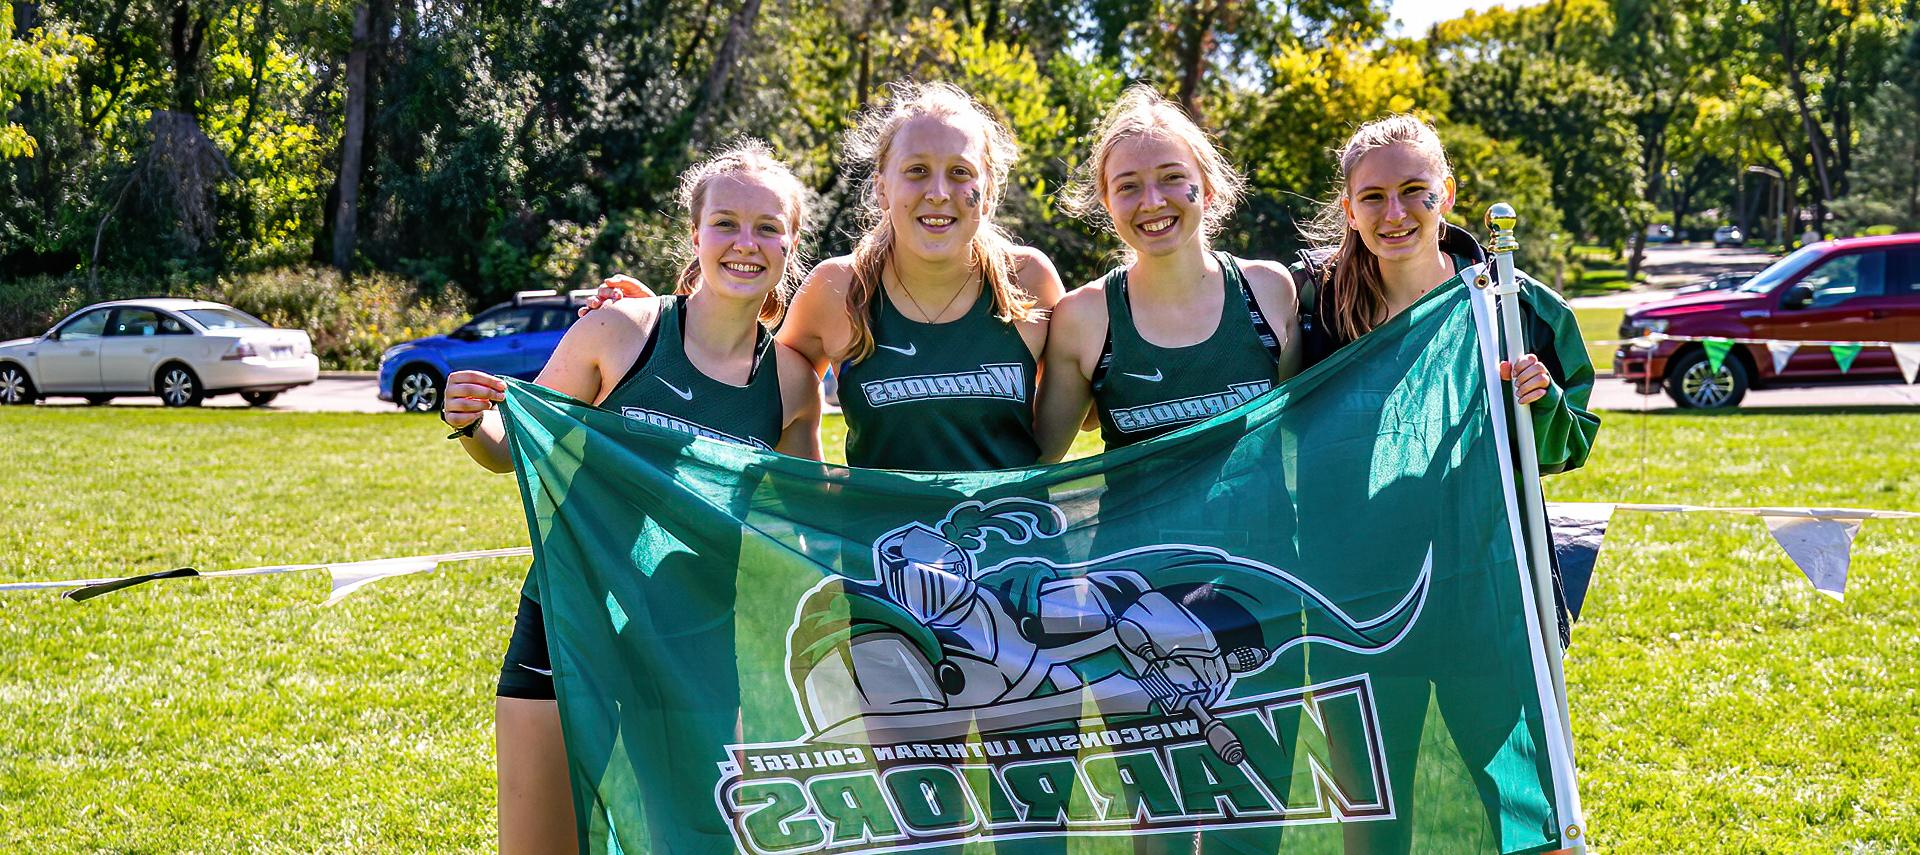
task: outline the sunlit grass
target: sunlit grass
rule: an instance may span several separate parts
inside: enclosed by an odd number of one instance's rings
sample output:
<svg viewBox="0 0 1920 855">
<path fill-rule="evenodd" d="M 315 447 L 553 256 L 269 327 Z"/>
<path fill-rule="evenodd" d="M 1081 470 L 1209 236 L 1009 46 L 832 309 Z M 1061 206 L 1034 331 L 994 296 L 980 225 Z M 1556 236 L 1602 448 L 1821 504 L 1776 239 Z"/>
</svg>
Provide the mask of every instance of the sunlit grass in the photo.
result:
<svg viewBox="0 0 1920 855">
<path fill-rule="evenodd" d="M 494 846 L 491 692 L 525 564 L 490 560 L 378 583 L 328 610 L 322 574 L 159 582 L 78 605 L 42 593 L 0 595 L 0 852 L 491 852 Z M 1871 521 L 1860 536 L 1846 603 L 1816 595 L 1754 518 L 1618 514 L 1568 665 L 1584 796 L 1594 839 L 1606 852 L 1899 852 L 1920 846 L 1920 620 L 1920 524 Z M 101 576 L 187 566 L 213 570 L 275 563 L 342 560 L 524 544 L 525 525 L 511 479 L 479 473 L 432 419 L 406 416 L 47 408 L 0 409 L 0 445 L 12 452 L 0 495 L 0 580 Z M 1920 508 L 1920 420 L 1908 415 L 1734 415 L 1609 415 L 1592 465 L 1548 482 L 1554 499 Z M 826 447 L 836 455 L 843 443 L 838 419 L 829 420 Z"/>
</svg>

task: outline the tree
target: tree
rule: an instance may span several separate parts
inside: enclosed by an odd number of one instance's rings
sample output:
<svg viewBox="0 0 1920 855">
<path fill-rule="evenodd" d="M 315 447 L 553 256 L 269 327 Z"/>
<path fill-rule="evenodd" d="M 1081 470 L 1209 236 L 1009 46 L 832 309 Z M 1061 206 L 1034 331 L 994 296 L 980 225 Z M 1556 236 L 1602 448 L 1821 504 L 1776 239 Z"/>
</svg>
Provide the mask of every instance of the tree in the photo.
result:
<svg viewBox="0 0 1920 855">
<path fill-rule="evenodd" d="M 355 9 L 353 19 L 352 44 L 346 60 L 346 98 L 344 128 L 337 188 L 337 204 L 334 223 L 332 265 L 343 273 L 350 273 L 357 230 L 359 190 L 364 146 L 368 88 L 368 56 L 374 27 L 375 13 L 371 3 L 362 2 Z"/>
<path fill-rule="evenodd" d="M 1256 85 L 1232 88 L 1222 96 L 1218 117 L 1222 140 L 1231 158 L 1245 166 L 1251 191 L 1225 238 L 1229 248 L 1261 255 L 1282 254 L 1300 245 L 1296 224 L 1310 221 L 1317 213 L 1319 201 L 1336 194 L 1337 167 L 1328 151 L 1342 144 L 1357 124 L 1389 113 L 1422 110 L 1433 116 L 1444 106 L 1444 95 L 1433 85 L 1417 53 L 1342 40 L 1322 47 L 1286 46 L 1273 53 L 1259 70 Z"/>
<path fill-rule="evenodd" d="M 63 25 L 42 26 L 38 20 L 38 3 L 23 3 L 16 8 L 12 3 L 0 2 L 0 161 L 18 157 L 33 157 L 37 148 L 35 140 L 24 127 L 11 121 L 11 113 L 24 95 L 46 91 L 62 84 L 70 78 L 82 54 L 91 49 L 92 41 L 84 36 L 75 36 Z"/>
<path fill-rule="evenodd" d="M 1855 191 L 1833 203 L 1833 210 L 1841 218 L 1859 228 L 1877 225 L 1890 225 L 1901 231 L 1920 231 L 1920 35 L 1920 21 L 1911 26 L 1903 53 L 1890 62 L 1882 82 L 1868 102 L 1856 167 Z"/>
<path fill-rule="evenodd" d="M 1453 105 L 1450 115 L 1475 122 L 1496 138 L 1511 141 L 1517 149 L 1544 162 L 1552 174 L 1555 205 L 1564 213 L 1563 232 L 1613 242 L 1626 239 L 1643 203 L 1640 141 L 1633 122 L 1634 99 L 1622 84 L 1578 61 L 1506 50 L 1493 57 L 1447 68 L 1442 78 Z"/>
<path fill-rule="evenodd" d="M 1770 36 L 1772 51 L 1756 52 L 1773 78 L 1785 87 L 1805 138 L 1815 229 L 1824 223 L 1827 201 L 1849 193 L 1856 116 L 1897 44 L 1903 25 L 1900 3 L 1890 0 L 1768 0 L 1752 5 L 1756 28 Z"/>
</svg>

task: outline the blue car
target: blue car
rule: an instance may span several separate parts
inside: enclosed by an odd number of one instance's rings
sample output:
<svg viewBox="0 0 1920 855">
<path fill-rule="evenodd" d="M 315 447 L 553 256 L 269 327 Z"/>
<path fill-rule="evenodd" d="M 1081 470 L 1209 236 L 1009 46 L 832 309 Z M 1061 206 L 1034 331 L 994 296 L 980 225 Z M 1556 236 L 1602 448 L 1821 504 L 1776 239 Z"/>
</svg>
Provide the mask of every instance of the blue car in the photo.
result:
<svg viewBox="0 0 1920 855">
<path fill-rule="evenodd" d="M 453 370 L 477 370 L 500 376 L 531 380 L 539 373 L 576 317 L 583 298 L 594 293 L 586 290 L 563 296 L 549 290 L 518 293 L 512 301 L 491 307 L 451 333 L 403 343 L 388 349 L 381 357 L 379 375 L 379 398 L 410 412 L 434 412 L 440 409 L 445 380 Z"/>
</svg>

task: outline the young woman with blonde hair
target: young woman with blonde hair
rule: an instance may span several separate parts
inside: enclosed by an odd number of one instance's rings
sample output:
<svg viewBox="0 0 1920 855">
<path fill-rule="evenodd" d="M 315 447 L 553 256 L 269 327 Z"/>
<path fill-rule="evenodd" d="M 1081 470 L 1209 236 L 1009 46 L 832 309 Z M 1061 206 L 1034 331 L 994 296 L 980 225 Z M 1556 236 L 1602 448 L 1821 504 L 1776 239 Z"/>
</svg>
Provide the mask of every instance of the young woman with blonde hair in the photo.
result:
<svg viewBox="0 0 1920 855">
<path fill-rule="evenodd" d="M 1201 421 L 1256 397 L 1295 371 L 1298 360 L 1293 284 L 1283 263 L 1237 258 L 1208 246 L 1243 193 L 1243 180 L 1206 134 L 1174 104 L 1144 85 L 1132 87 L 1110 108 L 1098 128 L 1094 147 L 1069 195 L 1069 209 L 1105 222 L 1127 247 L 1127 263 L 1067 295 L 1056 307 L 1048 342 L 1039 423 L 1044 459 L 1061 459 L 1092 406 L 1107 449 L 1125 446 Z"/>
<path fill-rule="evenodd" d="M 682 176 L 679 198 L 691 221 L 692 256 L 677 279 L 675 295 L 629 300 L 581 319 L 568 332 L 535 383 L 634 419 L 706 437 L 818 459 L 820 404 L 817 376 L 803 356 L 771 338 L 802 263 L 798 245 L 806 219 L 806 190 L 763 142 L 746 140 L 695 166 Z M 575 851 L 578 834 L 546 632 L 535 586 L 529 577 L 496 692 L 501 852 L 547 853 Z M 443 416 L 476 462 L 494 472 L 512 472 L 503 423 L 486 415 L 504 396 L 505 382 L 480 371 L 458 371 L 449 377 Z M 724 828 L 680 828 L 666 822 L 652 833 L 690 835 L 713 846 L 729 840 Z M 661 762 L 697 766 L 709 758 L 675 756 L 676 745 L 648 749 L 671 757 Z M 722 640 L 687 647 L 717 655 L 731 644 L 731 629 Z"/>
<path fill-rule="evenodd" d="M 1417 117 L 1400 113 L 1361 125 L 1336 152 L 1340 176 L 1336 194 L 1311 231 L 1318 247 L 1303 253 L 1293 269 L 1300 286 L 1304 361 L 1309 367 L 1384 324 L 1486 256 L 1470 234 L 1443 219 L 1456 202 L 1456 182 L 1437 131 Z M 1536 833 L 1504 826 L 1494 770 L 1544 762 L 1544 746 L 1533 745 L 1517 709 L 1505 717 L 1486 714 L 1484 699 L 1501 693 L 1487 682 L 1502 679 L 1469 655 L 1495 643 L 1478 635 L 1482 627 L 1454 625 L 1409 639 L 1409 643 L 1450 645 L 1466 654 L 1457 673 L 1430 679 L 1376 668 L 1371 676 L 1380 711 L 1379 738 L 1390 757 L 1419 756 L 1430 742 L 1440 749 L 1439 763 L 1456 753 L 1480 790 L 1494 835 Z M 1566 472 L 1585 463 L 1600 422 L 1586 407 L 1595 375 L 1571 309 L 1558 294 L 1519 273 L 1530 352 L 1500 366 L 1502 377 L 1512 379 L 1517 400 L 1530 405 L 1541 472 Z M 1394 778 L 1393 804 L 1408 806 L 1393 822 L 1352 823 L 1343 828 L 1348 852 L 1393 853 L 1410 851 L 1415 827 L 1411 796 L 1414 774 Z M 1445 722 L 1448 747 L 1426 733 L 1430 701 Z M 1542 822 L 1554 821 L 1544 806 L 1507 805 L 1508 815 L 1537 810 Z M 1303 542 L 1303 549 L 1342 550 L 1346 545 Z M 1329 733 L 1332 744 L 1340 747 L 1359 734 Z M 1337 514 L 1342 501 L 1307 501 L 1302 506 L 1329 506 Z M 1365 763 L 1336 749 L 1335 764 Z M 1305 484 L 1303 494 L 1338 487 Z M 1498 838 L 1486 844 L 1502 851 L 1513 848 Z M 1479 588 L 1467 587 L 1459 597 L 1478 596 Z M 1563 608 L 1561 630 L 1564 643 L 1568 626 Z"/>
<path fill-rule="evenodd" d="M 975 98 L 948 83 L 894 84 L 885 103 L 865 113 L 846 138 L 844 156 L 869 170 L 859 191 L 864 230 L 852 253 L 820 262 L 796 295 L 778 339 L 806 357 L 816 370 L 834 369 L 848 429 L 846 460 L 854 466 L 923 471 L 968 471 L 1028 466 L 1040 459 L 1032 420 L 1040 357 L 1048 332 L 1047 311 L 1063 294 L 1059 278 L 1044 253 L 1015 243 L 993 219 L 1009 188 L 1018 148 L 1006 126 Z M 631 280 L 615 278 L 605 283 L 600 298 L 638 294 Z"/>
<path fill-rule="evenodd" d="M 1340 174 L 1339 192 L 1309 231 L 1316 245 L 1293 268 L 1302 288 L 1303 368 L 1317 363 L 1335 350 L 1379 326 L 1485 255 L 1470 233 L 1444 221 L 1456 202 L 1456 183 L 1438 134 L 1432 126 L 1410 114 L 1396 114 L 1361 125 L 1336 153 Z M 1559 295 L 1522 273 L 1529 342 L 1535 349 L 1502 368 L 1503 377 L 1512 378 L 1521 403 L 1531 403 L 1541 470 L 1550 474 L 1577 468 L 1586 460 L 1599 420 L 1585 409 L 1595 375 L 1571 309 Z"/>
</svg>

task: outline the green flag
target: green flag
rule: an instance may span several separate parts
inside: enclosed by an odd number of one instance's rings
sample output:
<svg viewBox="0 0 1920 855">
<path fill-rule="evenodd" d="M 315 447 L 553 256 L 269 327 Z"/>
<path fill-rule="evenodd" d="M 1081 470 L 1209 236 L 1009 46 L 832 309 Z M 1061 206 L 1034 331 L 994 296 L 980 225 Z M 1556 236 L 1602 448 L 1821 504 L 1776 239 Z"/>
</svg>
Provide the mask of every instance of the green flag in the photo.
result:
<svg viewBox="0 0 1920 855">
<path fill-rule="evenodd" d="M 1830 351 L 1838 366 L 1843 374 L 1849 372 L 1852 364 L 1863 348 L 1861 344 L 1854 343 L 1850 344 L 1834 344 L 1829 346 Z"/>
<path fill-rule="evenodd" d="M 1725 358 L 1731 350 L 1734 343 L 1731 339 L 1717 338 L 1707 338 L 1702 343 L 1703 349 L 1707 355 L 1711 371 L 1717 372 L 1720 370 Z"/>
<path fill-rule="evenodd" d="M 1222 413 L 1190 429 L 1085 460 L 1001 473 L 907 474 L 820 464 L 666 431 L 518 382 L 504 404 L 529 519 L 584 852 L 601 853 L 823 852 L 1128 853 L 1148 835 L 1175 851 L 1537 852 L 1558 848 L 1578 817 L 1571 770 L 1520 551 L 1504 420 L 1496 414 L 1478 296 L 1456 278 L 1374 333 L 1254 402 Z"/>
</svg>

